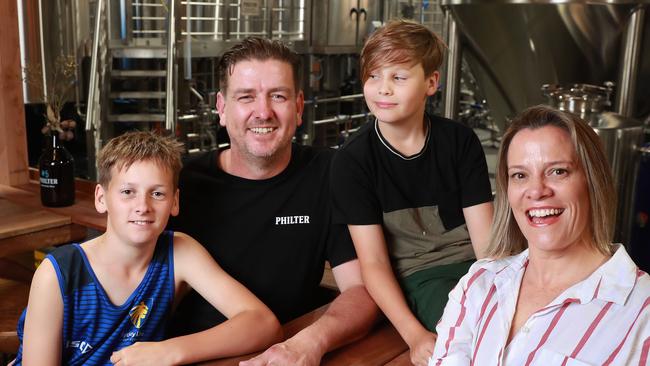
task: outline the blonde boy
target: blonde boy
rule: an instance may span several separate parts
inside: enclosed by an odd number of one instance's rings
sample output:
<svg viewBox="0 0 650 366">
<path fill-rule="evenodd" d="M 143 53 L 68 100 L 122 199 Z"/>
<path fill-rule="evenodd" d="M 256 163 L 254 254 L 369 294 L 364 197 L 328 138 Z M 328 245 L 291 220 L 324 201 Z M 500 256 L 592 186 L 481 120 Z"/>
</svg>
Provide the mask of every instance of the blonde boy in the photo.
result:
<svg viewBox="0 0 650 366">
<path fill-rule="evenodd" d="M 110 364 L 123 365 L 146 364 L 165 365 L 185 363 L 250 352 L 265 347 L 280 336 L 279 323 L 270 310 L 241 285 L 225 273 L 196 241 L 184 234 L 164 231 L 169 216 L 178 214 L 178 178 L 181 167 L 181 145 L 173 140 L 147 132 L 134 132 L 120 136 L 110 141 L 99 154 L 99 182 L 95 190 L 95 206 L 98 211 L 107 213 L 107 226 L 104 234 L 87 242 L 61 247 L 48 256 L 34 274 L 28 306 L 19 323 L 19 332 L 22 342 L 16 364 L 35 365 L 101 365 Z M 166 322 L 179 289 L 187 286 L 192 287 L 229 318 L 227 322 L 202 332 L 163 341 Z"/>
<path fill-rule="evenodd" d="M 425 101 L 437 91 L 440 66 L 445 45 L 436 35 L 420 24 L 399 20 L 390 22 L 370 36 L 361 52 L 361 71 L 366 103 L 377 120 L 366 125 L 339 150 L 334 160 L 331 175 L 335 209 L 335 222 L 348 224 L 361 265 L 362 275 L 368 291 L 410 347 L 411 362 L 425 366 L 432 353 L 436 337 L 432 332 L 443 311 L 449 292 L 466 272 L 475 257 L 480 257 L 484 251 L 492 218 L 491 190 L 484 155 L 479 141 L 471 129 L 452 121 L 425 113 Z"/>
</svg>

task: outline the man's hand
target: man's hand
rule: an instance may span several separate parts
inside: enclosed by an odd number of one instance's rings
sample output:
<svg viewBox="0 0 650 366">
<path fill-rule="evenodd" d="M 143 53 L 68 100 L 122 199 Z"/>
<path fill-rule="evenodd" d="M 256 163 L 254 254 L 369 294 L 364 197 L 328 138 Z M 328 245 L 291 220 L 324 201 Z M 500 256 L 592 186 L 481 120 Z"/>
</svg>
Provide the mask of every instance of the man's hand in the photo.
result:
<svg viewBox="0 0 650 366">
<path fill-rule="evenodd" d="M 110 359 L 113 365 L 126 366 L 131 366 L 136 365 L 140 366 L 153 365 L 170 365 L 174 364 L 169 358 L 169 353 L 168 351 L 162 342 L 139 342 L 113 353 Z"/>
<path fill-rule="evenodd" d="M 249 360 L 240 362 L 238 366 L 283 366 L 287 365 L 294 366 L 316 366 L 320 364 L 322 354 L 312 347 L 308 345 L 302 345 L 293 338 L 284 342 L 273 345 L 263 353 Z"/>
<path fill-rule="evenodd" d="M 430 359 L 432 355 L 437 337 L 436 334 L 427 331 L 418 336 L 410 345 L 409 343 L 410 351 L 410 357 L 411 363 L 415 366 L 427 366 Z"/>
</svg>

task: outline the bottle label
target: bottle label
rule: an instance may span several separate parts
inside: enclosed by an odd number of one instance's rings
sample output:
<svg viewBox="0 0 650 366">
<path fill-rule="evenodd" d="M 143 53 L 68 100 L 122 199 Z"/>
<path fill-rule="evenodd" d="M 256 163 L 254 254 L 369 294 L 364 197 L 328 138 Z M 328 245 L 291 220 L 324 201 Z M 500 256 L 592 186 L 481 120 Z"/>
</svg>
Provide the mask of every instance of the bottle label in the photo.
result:
<svg viewBox="0 0 650 366">
<path fill-rule="evenodd" d="M 47 188 L 55 188 L 58 184 L 58 179 L 56 178 L 50 178 L 49 176 L 49 172 L 46 170 L 41 170 L 41 174 L 40 181 L 41 186 Z"/>
</svg>

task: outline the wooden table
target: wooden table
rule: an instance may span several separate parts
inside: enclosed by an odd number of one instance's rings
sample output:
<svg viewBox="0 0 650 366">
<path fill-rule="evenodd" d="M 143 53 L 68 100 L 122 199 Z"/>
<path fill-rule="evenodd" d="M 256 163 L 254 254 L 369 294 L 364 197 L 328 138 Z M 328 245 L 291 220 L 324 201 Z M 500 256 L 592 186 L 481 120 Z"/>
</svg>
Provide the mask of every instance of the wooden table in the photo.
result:
<svg viewBox="0 0 650 366">
<path fill-rule="evenodd" d="M 70 216 L 63 215 L 40 208 L 36 208 L 12 201 L 4 197 L 0 196 L 0 238 L 0 265 L 0 277 L 9 278 L 13 268 L 21 264 L 33 271 L 33 265 L 32 252 L 36 249 L 84 239 L 86 235 L 86 229 L 83 225 L 73 224 Z M 29 262 L 17 258 L 21 254 L 30 256 Z"/>
<path fill-rule="evenodd" d="M 73 223 L 102 231 L 106 230 L 106 214 L 101 214 L 97 212 L 94 206 L 94 183 L 90 182 L 85 182 L 77 185 L 75 202 L 72 206 L 52 208 L 54 207 L 45 207 L 41 204 L 39 183 L 32 181 L 26 185 L 10 186 L 0 184 L 0 197 L 21 205 L 35 209 L 48 211 L 57 214 L 70 217 Z"/>
<path fill-rule="evenodd" d="M 396 366 L 404 366 L 411 365 L 408 355 L 408 347 L 392 325 L 385 319 L 378 323 L 366 337 L 326 354 L 320 365 L 329 366 L 352 365 L 363 366 L 389 365 Z M 287 338 L 294 335 L 317 320 L 325 311 L 329 305 L 325 305 L 283 325 L 283 329 Z M 217 360 L 200 363 L 204 366 L 237 366 L 239 362 L 254 357 L 257 353 L 247 355 Z"/>
</svg>

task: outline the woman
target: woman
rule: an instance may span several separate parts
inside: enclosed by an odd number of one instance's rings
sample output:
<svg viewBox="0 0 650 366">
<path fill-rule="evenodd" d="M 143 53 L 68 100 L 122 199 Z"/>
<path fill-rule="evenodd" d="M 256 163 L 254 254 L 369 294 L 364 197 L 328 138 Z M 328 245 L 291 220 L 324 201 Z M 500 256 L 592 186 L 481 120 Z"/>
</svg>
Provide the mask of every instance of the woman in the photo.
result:
<svg viewBox="0 0 650 366">
<path fill-rule="evenodd" d="M 599 138 L 587 124 L 576 116 L 543 106 L 528 109 L 515 119 L 503 137 L 497 172 L 497 194 L 495 200 L 495 217 L 488 251 L 491 258 L 476 262 L 453 291 L 437 330 L 439 336 L 429 365 L 622 365 L 647 365 L 650 344 L 650 277 L 637 269 L 622 245 L 611 243 L 615 217 L 615 191 L 611 174 Z"/>
</svg>

